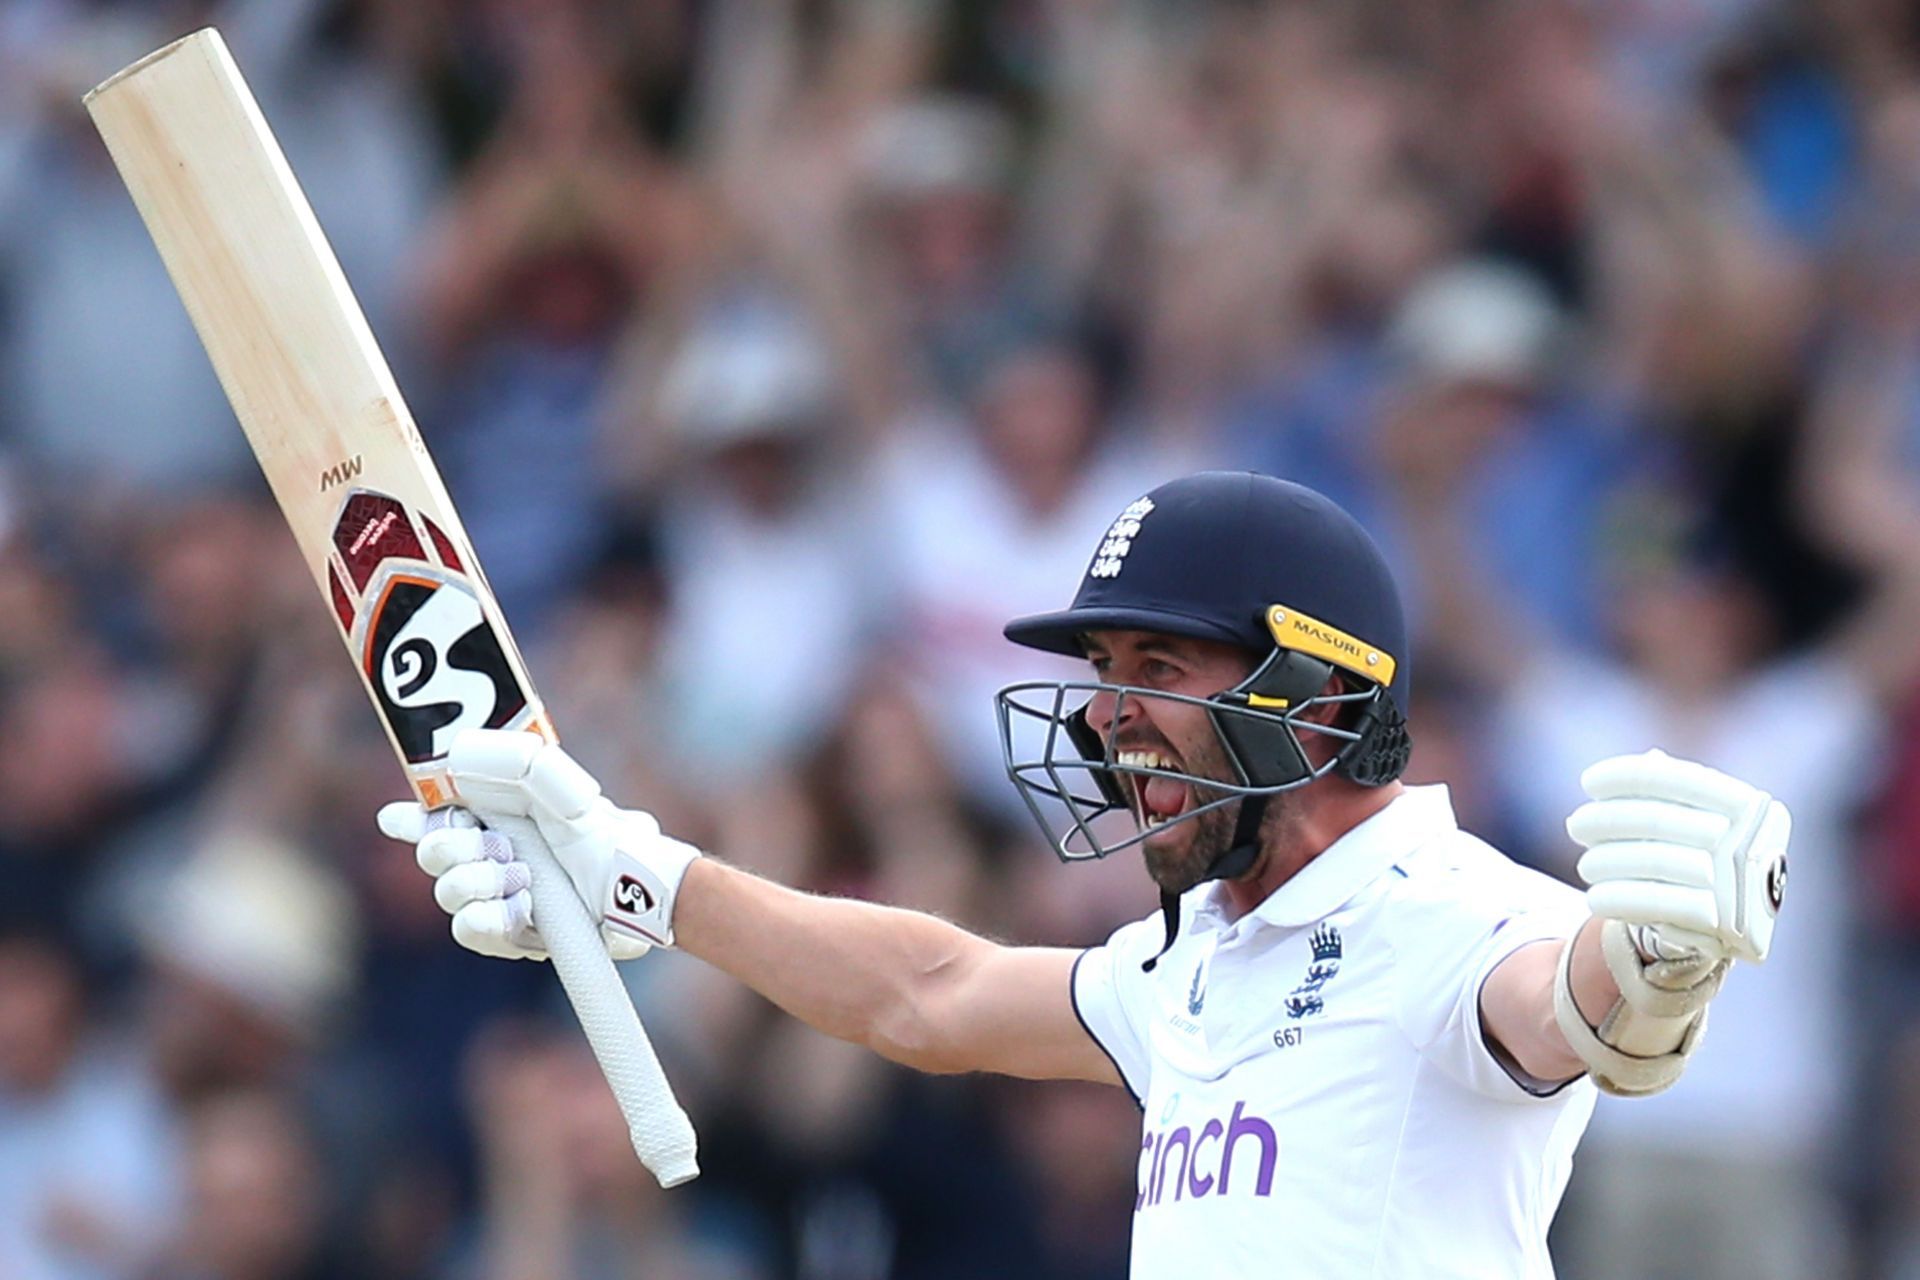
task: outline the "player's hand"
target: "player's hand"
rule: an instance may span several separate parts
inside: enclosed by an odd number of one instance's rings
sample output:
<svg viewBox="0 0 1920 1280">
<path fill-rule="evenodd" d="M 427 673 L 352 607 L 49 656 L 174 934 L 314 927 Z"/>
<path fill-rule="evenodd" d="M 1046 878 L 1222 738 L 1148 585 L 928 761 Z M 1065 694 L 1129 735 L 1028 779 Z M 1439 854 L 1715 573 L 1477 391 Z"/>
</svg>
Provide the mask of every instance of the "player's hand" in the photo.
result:
<svg viewBox="0 0 1920 1280">
<path fill-rule="evenodd" d="M 658 946 L 672 946 L 672 911 L 680 883 L 700 850 L 663 834 L 652 814 L 619 808 L 603 796 L 599 784 L 561 748 L 533 734 L 517 731 L 469 730 L 455 738 L 447 759 L 451 778 L 462 803 L 485 822 L 497 815 L 531 818 L 591 910 L 597 911 L 607 929 Z"/>
<path fill-rule="evenodd" d="M 378 824 L 385 835 L 415 844 L 417 863 L 435 879 L 435 899 L 452 917 L 452 934 L 461 945 L 482 954 L 501 958 L 545 960 L 548 956 L 533 921 L 530 871 L 503 833 L 483 829 L 470 811 L 455 807 L 432 810 L 412 801 L 388 804 L 379 811 Z M 608 933 L 609 951 L 620 960 L 645 952 L 645 946 L 624 953 Z"/>
<path fill-rule="evenodd" d="M 1580 781 L 1591 799 L 1567 818 L 1567 832 L 1586 849 L 1578 864 L 1593 914 L 1637 926 L 1634 939 L 1647 960 L 1683 969 L 1729 957 L 1759 962 L 1766 958 L 1785 889 L 1790 817 L 1785 806 L 1759 789 L 1707 766 L 1671 757 L 1659 750 L 1611 758 L 1587 768 Z"/>
<path fill-rule="evenodd" d="M 599 916 L 614 959 L 634 958 L 653 945 L 672 945 L 672 908 L 681 878 L 700 851 L 662 834 L 650 814 L 619 809 L 600 794 L 598 784 L 560 749 L 524 732 L 473 731 L 458 738 L 448 759 L 455 785 L 467 807 L 428 811 L 413 802 L 388 805 L 379 813 L 381 829 L 391 836 L 415 842 L 420 866 L 436 878 L 435 899 L 452 915 L 455 940 L 480 953 L 513 958 L 545 958 L 529 888 L 531 876 L 504 833 L 480 828 L 492 816 L 530 817 L 588 906 Z"/>
</svg>

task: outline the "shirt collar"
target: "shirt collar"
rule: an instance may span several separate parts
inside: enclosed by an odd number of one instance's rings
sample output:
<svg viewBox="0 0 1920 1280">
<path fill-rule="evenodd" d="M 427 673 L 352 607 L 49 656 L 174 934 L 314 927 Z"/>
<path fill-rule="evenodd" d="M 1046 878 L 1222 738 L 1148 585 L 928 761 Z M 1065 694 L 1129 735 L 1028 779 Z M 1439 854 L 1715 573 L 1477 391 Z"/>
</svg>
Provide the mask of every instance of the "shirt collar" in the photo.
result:
<svg viewBox="0 0 1920 1280">
<path fill-rule="evenodd" d="M 1446 785 L 1408 786 L 1393 801 L 1343 834 L 1267 897 L 1247 918 L 1276 927 L 1299 927 L 1320 920 L 1340 907 L 1394 864 L 1435 835 L 1458 829 Z M 1222 908 L 1224 889 L 1216 883 L 1200 889 L 1195 906 L 1196 923 L 1205 918 L 1216 928 L 1226 921 Z"/>
</svg>

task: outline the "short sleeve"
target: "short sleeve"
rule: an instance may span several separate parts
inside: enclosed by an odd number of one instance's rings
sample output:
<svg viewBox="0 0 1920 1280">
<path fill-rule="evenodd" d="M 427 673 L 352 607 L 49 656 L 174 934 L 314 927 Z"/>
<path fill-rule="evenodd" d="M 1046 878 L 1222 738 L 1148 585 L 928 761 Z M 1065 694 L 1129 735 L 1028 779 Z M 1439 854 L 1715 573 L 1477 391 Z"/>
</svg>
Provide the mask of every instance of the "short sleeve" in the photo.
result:
<svg viewBox="0 0 1920 1280">
<path fill-rule="evenodd" d="M 1506 861 L 1489 850 L 1487 854 L 1501 864 L 1494 873 L 1457 867 L 1433 869 L 1428 875 L 1466 877 L 1476 882 L 1444 893 L 1423 894 L 1403 910 L 1394 939 L 1397 1008 L 1405 1031 L 1420 1054 L 1465 1088 L 1496 1100 L 1521 1101 L 1550 1096 L 1525 1086 L 1494 1054 L 1480 1019 L 1480 993 L 1491 972 L 1512 953 L 1534 942 L 1568 938 L 1590 914 L 1581 893 L 1550 878 Z"/>
<path fill-rule="evenodd" d="M 1133 922 L 1117 930 L 1106 943 L 1084 951 L 1076 961 L 1071 975 L 1071 997 L 1075 1012 L 1086 1031 L 1114 1063 L 1137 1105 L 1144 1096 L 1150 1073 L 1150 1055 L 1140 1013 L 1149 994 L 1140 965 L 1153 949 L 1141 950 L 1147 928 L 1159 922 Z"/>
</svg>

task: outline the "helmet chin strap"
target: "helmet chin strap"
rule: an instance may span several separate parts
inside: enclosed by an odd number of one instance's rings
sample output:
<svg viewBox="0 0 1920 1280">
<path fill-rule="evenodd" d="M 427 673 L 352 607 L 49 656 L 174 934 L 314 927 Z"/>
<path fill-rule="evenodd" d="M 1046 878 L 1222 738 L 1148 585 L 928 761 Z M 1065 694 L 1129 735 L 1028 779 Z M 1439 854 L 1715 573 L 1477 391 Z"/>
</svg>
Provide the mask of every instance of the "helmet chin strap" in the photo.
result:
<svg viewBox="0 0 1920 1280">
<path fill-rule="evenodd" d="M 1243 874 L 1251 867 L 1259 852 L 1258 833 L 1263 821 L 1269 797 L 1265 795 L 1249 795 L 1242 800 L 1230 847 L 1215 858 L 1201 878 L 1201 883 L 1212 880 L 1231 880 Z M 1180 895 L 1162 889 L 1160 902 L 1165 931 L 1163 946 L 1141 966 L 1144 972 L 1153 972 L 1160 958 L 1173 946 L 1178 936 Z"/>
</svg>

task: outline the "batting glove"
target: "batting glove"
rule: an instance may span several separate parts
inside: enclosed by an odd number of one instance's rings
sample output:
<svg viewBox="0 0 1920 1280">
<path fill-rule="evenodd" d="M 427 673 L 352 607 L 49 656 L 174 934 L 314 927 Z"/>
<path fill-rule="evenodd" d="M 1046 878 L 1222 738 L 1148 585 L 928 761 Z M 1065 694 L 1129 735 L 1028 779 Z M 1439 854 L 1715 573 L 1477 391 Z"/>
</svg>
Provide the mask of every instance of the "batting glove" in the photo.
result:
<svg viewBox="0 0 1920 1280">
<path fill-rule="evenodd" d="M 1568 817 L 1567 830 L 1586 850 L 1578 865 L 1592 911 L 1600 920 L 1601 953 L 1620 995 L 1596 1025 L 1589 1024 L 1574 998 L 1571 975 L 1575 946 L 1564 947 L 1554 986 L 1555 1022 L 1600 1089 L 1623 1096 L 1645 1096 L 1665 1089 L 1678 1079 L 1706 1031 L 1709 1008 L 1734 958 L 1759 962 L 1766 958 L 1785 885 L 1785 850 L 1791 824 L 1785 807 L 1760 790 L 1716 770 L 1655 751 L 1605 760 L 1585 770 L 1581 782 L 1591 799 Z"/>
<path fill-rule="evenodd" d="M 546 959 L 530 892 L 531 874 L 505 833 L 482 826 L 492 817 L 530 818 L 586 903 L 599 916 L 611 956 L 617 960 L 635 958 L 654 946 L 672 945 L 672 904 L 683 876 L 700 851 L 662 834 L 651 814 L 617 808 L 601 794 L 598 784 L 559 748 L 525 732 L 475 730 L 458 738 L 448 759 L 454 784 L 466 806 L 430 811 L 413 802 L 390 804 L 379 812 L 380 828 L 391 837 L 414 842 L 419 865 L 435 878 L 435 901 L 453 916 L 453 934 L 460 944 L 483 954 L 508 958 Z"/>
<path fill-rule="evenodd" d="M 1655 751 L 1603 760 L 1583 772 L 1581 782 L 1590 798 L 1567 819 L 1567 832 L 1587 850 L 1577 865 L 1594 915 L 1632 925 L 1634 940 L 1649 962 L 1681 965 L 1730 958 L 1761 962 L 1768 954 L 1787 879 L 1786 852 L 1791 824 L 1787 808 L 1759 789 L 1705 766 Z"/>
</svg>

